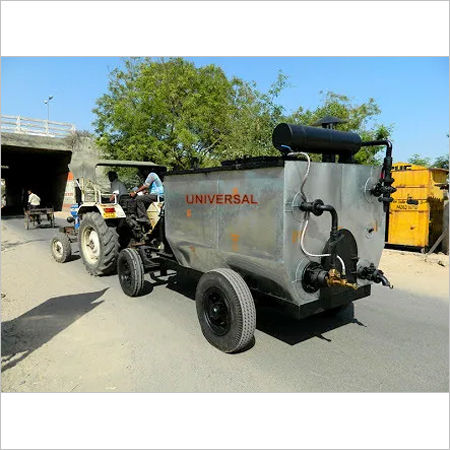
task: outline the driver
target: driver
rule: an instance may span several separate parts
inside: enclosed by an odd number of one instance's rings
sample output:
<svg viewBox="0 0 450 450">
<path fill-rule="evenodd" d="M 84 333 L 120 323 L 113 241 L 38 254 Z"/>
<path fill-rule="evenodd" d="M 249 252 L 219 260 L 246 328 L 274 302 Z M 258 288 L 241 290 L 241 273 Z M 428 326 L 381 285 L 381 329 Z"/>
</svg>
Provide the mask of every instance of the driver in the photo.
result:
<svg viewBox="0 0 450 450">
<path fill-rule="evenodd" d="M 145 224 L 150 226 L 150 222 L 147 215 L 147 210 L 150 204 L 158 200 L 158 197 L 164 196 L 164 188 L 161 180 L 157 174 L 153 172 L 150 172 L 147 177 L 142 186 L 141 186 L 135 191 L 130 193 L 131 197 L 136 197 L 137 215 L 137 221 Z M 149 194 L 136 195 L 139 193 L 148 190 Z"/>
</svg>

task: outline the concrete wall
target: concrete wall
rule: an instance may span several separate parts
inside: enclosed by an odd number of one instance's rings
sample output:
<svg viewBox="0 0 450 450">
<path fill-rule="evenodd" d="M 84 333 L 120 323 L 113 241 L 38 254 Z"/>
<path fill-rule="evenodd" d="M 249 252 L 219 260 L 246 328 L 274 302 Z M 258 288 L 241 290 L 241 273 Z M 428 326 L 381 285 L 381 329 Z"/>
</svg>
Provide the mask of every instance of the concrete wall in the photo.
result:
<svg viewBox="0 0 450 450">
<path fill-rule="evenodd" d="M 11 133 L 1 133 L 1 150 L 2 166 L 7 166 L 2 171 L 2 176 L 6 181 L 6 190 L 7 206 L 2 210 L 2 214 L 13 214 L 22 212 L 26 202 L 26 190 L 30 188 L 41 197 L 42 206 L 52 206 L 57 210 L 61 210 L 65 205 L 65 195 L 69 172 L 69 166 L 80 167 L 92 167 L 98 158 L 99 152 L 92 138 L 75 135 L 65 138 L 59 138 Z"/>
</svg>

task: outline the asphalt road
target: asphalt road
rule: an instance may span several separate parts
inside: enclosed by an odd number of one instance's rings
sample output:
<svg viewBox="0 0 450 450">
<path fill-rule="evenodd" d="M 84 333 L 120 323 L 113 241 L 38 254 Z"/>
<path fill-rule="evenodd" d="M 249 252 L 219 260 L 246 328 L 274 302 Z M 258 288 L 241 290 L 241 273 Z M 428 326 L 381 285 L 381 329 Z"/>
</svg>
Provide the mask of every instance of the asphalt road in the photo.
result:
<svg viewBox="0 0 450 450">
<path fill-rule="evenodd" d="M 116 276 L 96 278 L 87 274 L 79 257 L 65 264 L 55 263 L 50 255 L 49 241 L 55 229 L 24 230 L 22 218 L 6 218 L 2 223 L 2 391 L 164 392 L 448 392 L 449 338 L 448 268 L 439 267 L 433 282 L 426 276 L 405 273 L 408 269 L 400 264 L 397 270 L 403 274 L 402 282 L 393 290 L 375 286 L 371 297 L 359 300 L 337 318 L 315 317 L 299 321 L 291 320 L 266 306 L 258 308 L 258 324 L 253 348 L 240 354 L 227 355 L 210 346 L 201 334 L 192 297 L 193 286 L 173 279 L 152 280 L 147 276 L 147 294 L 138 298 L 129 298 L 122 293 Z M 442 278 L 443 287 L 435 293 L 433 287 Z"/>
</svg>

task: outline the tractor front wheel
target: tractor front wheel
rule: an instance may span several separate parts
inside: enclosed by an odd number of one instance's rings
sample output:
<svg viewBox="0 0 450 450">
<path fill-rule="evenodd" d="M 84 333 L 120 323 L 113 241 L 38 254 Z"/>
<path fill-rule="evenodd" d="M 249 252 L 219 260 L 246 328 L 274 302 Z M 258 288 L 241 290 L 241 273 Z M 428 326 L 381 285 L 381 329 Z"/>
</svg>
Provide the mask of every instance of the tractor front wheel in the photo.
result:
<svg viewBox="0 0 450 450">
<path fill-rule="evenodd" d="M 53 258 L 59 263 L 63 263 L 67 261 L 71 258 L 71 244 L 68 236 L 64 233 L 60 232 L 52 238 L 51 243 L 51 250 Z"/>
<path fill-rule="evenodd" d="M 93 275 L 106 275 L 114 273 L 116 269 L 116 265 L 119 248 L 118 234 L 114 227 L 109 227 L 101 215 L 95 212 L 84 213 L 78 232 L 78 237 L 81 257 L 88 272 Z"/>
</svg>

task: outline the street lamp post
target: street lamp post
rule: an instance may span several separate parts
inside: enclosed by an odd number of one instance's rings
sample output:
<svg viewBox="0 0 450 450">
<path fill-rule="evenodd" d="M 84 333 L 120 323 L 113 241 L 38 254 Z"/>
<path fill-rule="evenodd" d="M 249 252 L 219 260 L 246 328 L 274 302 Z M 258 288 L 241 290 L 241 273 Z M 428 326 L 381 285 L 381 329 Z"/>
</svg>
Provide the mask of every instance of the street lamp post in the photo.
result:
<svg viewBox="0 0 450 450">
<path fill-rule="evenodd" d="M 44 99 L 44 104 L 48 105 L 47 106 L 47 135 L 49 132 L 49 104 L 50 102 L 53 98 L 53 96 L 49 96 L 45 101 Z"/>
</svg>

